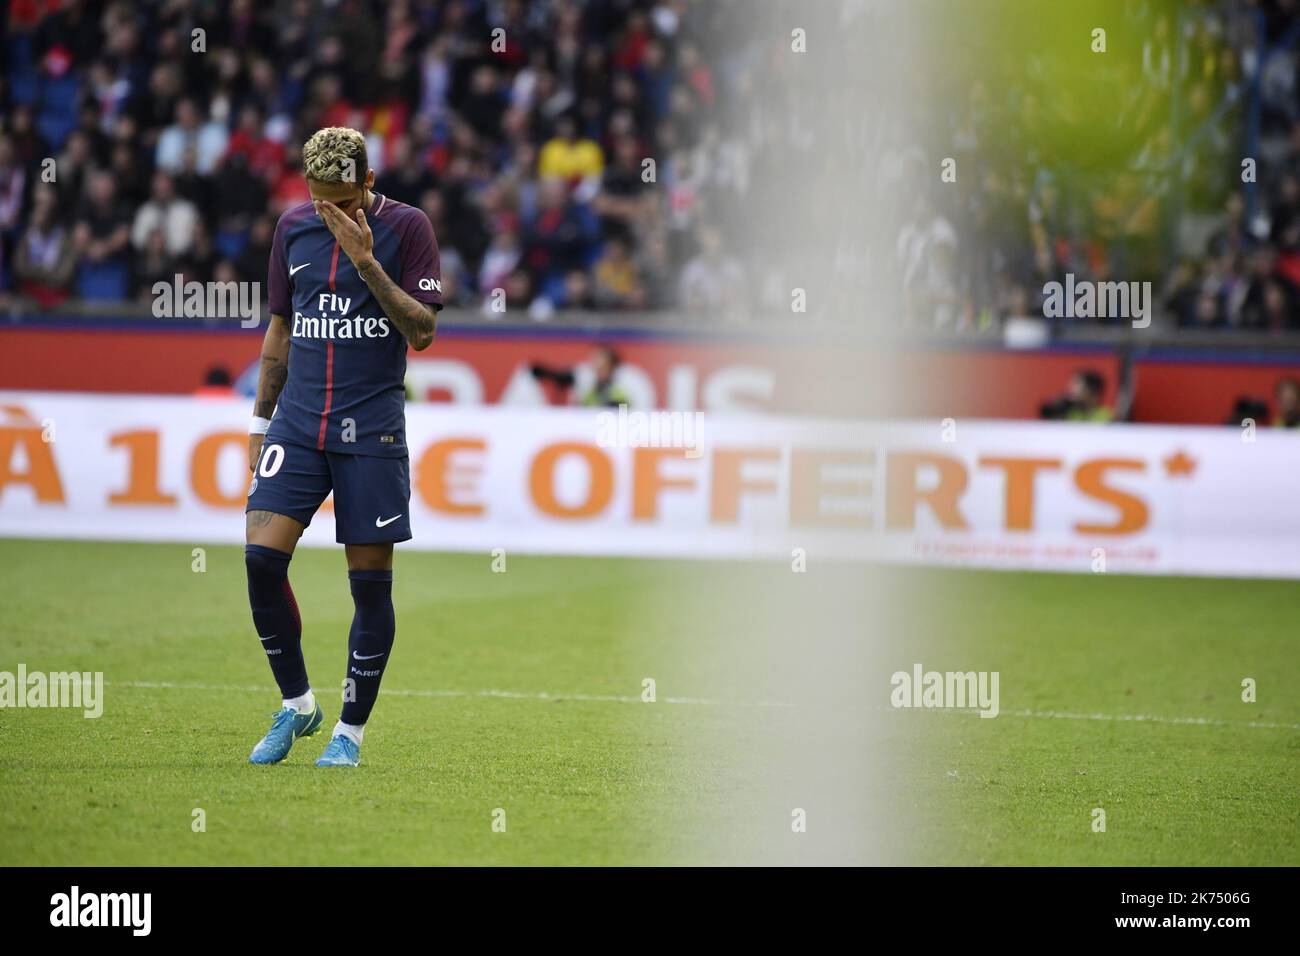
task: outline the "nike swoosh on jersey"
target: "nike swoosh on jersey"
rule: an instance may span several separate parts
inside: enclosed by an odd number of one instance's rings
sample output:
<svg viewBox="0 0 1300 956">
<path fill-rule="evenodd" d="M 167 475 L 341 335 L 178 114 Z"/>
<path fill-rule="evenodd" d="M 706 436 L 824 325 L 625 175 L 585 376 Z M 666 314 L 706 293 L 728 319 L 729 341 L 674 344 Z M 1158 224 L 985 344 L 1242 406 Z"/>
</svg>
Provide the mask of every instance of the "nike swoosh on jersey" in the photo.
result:
<svg viewBox="0 0 1300 956">
<path fill-rule="evenodd" d="M 375 523 L 377 528 L 382 528 L 395 521 L 402 516 L 399 512 L 399 515 L 386 519 L 377 518 Z"/>
<path fill-rule="evenodd" d="M 288 273 L 291 277 L 297 272 L 311 264 L 310 262 L 296 266 L 292 266 L 288 269 Z"/>
</svg>

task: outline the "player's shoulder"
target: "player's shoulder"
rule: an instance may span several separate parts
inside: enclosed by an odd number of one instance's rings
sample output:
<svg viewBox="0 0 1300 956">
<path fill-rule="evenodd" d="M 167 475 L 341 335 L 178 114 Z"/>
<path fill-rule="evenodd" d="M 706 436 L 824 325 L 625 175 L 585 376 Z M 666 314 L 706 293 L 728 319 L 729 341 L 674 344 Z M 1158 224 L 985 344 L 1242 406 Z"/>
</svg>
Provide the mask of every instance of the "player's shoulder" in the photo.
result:
<svg viewBox="0 0 1300 956">
<path fill-rule="evenodd" d="M 377 219 L 400 233 L 415 229 L 431 230 L 431 224 L 426 214 L 421 209 L 377 193 L 376 198 L 368 215 L 371 219 Z"/>
</svg>

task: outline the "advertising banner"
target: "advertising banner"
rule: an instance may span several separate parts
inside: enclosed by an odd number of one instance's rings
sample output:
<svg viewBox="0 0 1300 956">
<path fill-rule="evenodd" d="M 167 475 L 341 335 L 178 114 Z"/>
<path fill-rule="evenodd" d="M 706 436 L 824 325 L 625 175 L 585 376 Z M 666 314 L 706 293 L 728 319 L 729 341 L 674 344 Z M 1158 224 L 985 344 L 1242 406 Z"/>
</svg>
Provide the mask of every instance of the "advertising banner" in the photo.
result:
<svg viewBox="0 0 1300 956">
<path fill-rule="evenodd" d="M 1299 447 L 1290 433 L 1266 429 L 975 421 L 868 423 L 789 417 L 730 417 L 688 412 L 412 405 L 406 415 L 412 479 L 411 516 L 414 540 L 400 547 L 429 550 L 674 557 L 777 559 L 811 569 L 818 560 L 861 559 L 971 567 L 1117 573 L 1300 577 L 1300 510 L 1295 503 L 1293 469 Z M 247 465 L 247 401 L 0 391 L 0 536 L 237 543 L 244 539 L 243 507 L 251 476 Z M 303 545 L 329 545 L 335 541 L 331 500 L 304 534 Z"/>
</svg>

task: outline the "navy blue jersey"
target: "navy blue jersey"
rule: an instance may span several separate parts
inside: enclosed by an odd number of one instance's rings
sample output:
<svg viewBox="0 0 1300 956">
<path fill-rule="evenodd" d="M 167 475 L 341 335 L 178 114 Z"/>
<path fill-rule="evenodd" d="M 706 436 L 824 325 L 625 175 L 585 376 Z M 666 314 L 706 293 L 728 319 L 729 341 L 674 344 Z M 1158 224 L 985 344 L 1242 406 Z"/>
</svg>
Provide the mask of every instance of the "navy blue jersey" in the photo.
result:
<svg viewBox="0 0 1300 956">
<path fill-rule="evenodd" d="M 310 202 L 291 208 L 281 215 L 274 235 L 268 277 L 270 312 L 288 319 L 292 335 L 287 378 L 265 440 L 351 454 L 399 457 L 407 455 L 404 420 L 407 341 L 387 316 Z M 431 224 L 424 212 L 376 193 L 365 218 L 373 236 L 373 254 L 387 275 L 415 300 L 441 308 L 440 257 Z"/>
</svg>

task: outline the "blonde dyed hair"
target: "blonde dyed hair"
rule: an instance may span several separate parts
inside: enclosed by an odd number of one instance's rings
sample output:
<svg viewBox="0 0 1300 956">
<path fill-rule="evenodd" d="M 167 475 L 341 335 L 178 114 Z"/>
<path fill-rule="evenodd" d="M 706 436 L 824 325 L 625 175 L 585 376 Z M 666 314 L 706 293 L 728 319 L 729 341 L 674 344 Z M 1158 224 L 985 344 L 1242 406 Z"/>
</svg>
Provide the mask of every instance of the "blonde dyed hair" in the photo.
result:
<svg viewBox="0 0 1300 956">
<path fill-rule="evenodd" d="M 364 181 L 368 168 L 365 138 L 356 130 L 344 127 L 330 127 L 319 130 L 310 137 L 303 147 L 302 154 L 304 174 L 307 179 L 325 183 L 359 182 Z"/>
</svg>

